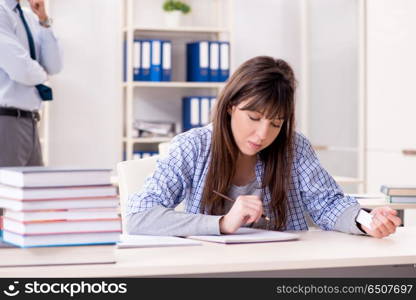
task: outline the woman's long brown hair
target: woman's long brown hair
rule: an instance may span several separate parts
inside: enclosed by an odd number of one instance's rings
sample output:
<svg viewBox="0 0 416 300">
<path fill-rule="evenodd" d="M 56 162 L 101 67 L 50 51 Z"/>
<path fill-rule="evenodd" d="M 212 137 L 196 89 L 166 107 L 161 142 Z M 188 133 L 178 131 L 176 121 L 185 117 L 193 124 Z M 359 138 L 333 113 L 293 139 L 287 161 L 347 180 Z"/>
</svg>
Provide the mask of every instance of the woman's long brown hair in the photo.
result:
<svg viewBox="0 0 416 300">
<path fill-rule="evenodd" d="M 292 69 L 285 61 L 266 56 L 260 56 L 251 59 L 242 64 L 233 74 L 219 96 L 213 117 L 213 131 L 211 149 L 211 158 L 202 198 L 201 212 L 216 215 L 224 214 L 224 200 L 212 192 L 216 190 L 226 195 L 231 185 L 235 172 L 239 149 L 235 142 L 231 128 L 231 118 L 228 112 L 230 108 L 246 100 L 250 100 L 242 109 L 264 113 L 267 119 L 281 118 L 285 119 L 279 134 L 273 143 L 259 153 L 260 158 L 265 165 L 262 186 L 263 191 L 269 190 L 271 197 L 270 208 L 273 214 L 274 229 L 279 230 L 285 228 L 287 215 L 287 196 L 290 183 L 293 154 L 294 116 L 295 106 L 294 102 L 295 84 L 295 78 Z"/>
</svg>

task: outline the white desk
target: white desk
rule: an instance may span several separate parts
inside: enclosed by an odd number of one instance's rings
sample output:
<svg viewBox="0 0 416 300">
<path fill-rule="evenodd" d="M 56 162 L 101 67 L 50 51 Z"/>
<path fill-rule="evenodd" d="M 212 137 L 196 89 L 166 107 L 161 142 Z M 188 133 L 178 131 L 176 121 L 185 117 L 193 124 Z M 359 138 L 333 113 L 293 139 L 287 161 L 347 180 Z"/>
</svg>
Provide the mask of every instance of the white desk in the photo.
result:
<svg viewBox="0 0 416 300">
<path fill-rule="evenodd" d="M 6 267 L 0 268 L 0 277 L 98 277 L 183 276 L 247 276 L 270 276 L 274 277 L 307 276 L 332 276 L 336 277 L 351 276 L 412 276 L 416 277 L 416 269 L 412 267 L 416 262 L 416 227 L 402 227 L 392 236 L 384 239 L 380 239 L 364 236 L 358 236 L 335 232 L 326 232 L 315 230 L 300 233 L 300 241 L 230 245 L 206 243 L 201 246 L 147 248 L 120 249 L 110 246 L 100 246 L 114 249 L 117 262 L 113 264 L 22 267 Z M 33 251 L 48 251 L 52 256 L 54 248 L 38 248 Z M 375 266 L 382 269 L 381 273 L 365 273 L 370 269 L 374 270 Z M 411 265 L 406 267 L 390 267 L 393 265 Z M 15 256 L 19 255 L 20 249 L 15 249 Z M 330 272 L 321 273 L 326 270 Z M 94 255 L 93 250 L 90 255 Z"/>
</svg>

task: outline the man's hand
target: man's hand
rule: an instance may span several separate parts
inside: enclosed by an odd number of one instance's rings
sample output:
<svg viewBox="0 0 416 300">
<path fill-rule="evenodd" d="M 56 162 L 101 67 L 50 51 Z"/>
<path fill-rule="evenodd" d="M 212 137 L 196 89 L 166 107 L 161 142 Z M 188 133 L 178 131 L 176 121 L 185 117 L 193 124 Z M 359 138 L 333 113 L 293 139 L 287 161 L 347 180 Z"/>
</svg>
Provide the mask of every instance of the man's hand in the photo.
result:
<svg viewBox="0 0 416 300">
<path fill-rule="evenodd" d="M 387 236 L 395 232 L 397 227 L 402 223 L 399 217 L 397 217 L 397 211 L 386 206 L 387 207 L 379 207 L 374 209 L 369 213 L 373 216 L 371 225 L 371 229 L 365 226 L 362 226 L 365 232 L 374 237 L 378 238 L 382 238 Z"/>
<path fill-rule="evenodd" d="M 224 216 L 220 220 L 220 232 L 228 234 L 233 233 L 238 230 L 242 226 L 254 222 L 256 222 L 260 219 L 263 212 L 263 206 L 260 197 L 252 195 L 240 195 L 236 200 L 229 212 Z"/>
<path fill-rule="evenodd" d="M 44 0 L 28 0 L 29 3 L 32 10 L 38 17 L 40 22 L 46 22 L 48 18 L 45 7 Z"/>
</svg>

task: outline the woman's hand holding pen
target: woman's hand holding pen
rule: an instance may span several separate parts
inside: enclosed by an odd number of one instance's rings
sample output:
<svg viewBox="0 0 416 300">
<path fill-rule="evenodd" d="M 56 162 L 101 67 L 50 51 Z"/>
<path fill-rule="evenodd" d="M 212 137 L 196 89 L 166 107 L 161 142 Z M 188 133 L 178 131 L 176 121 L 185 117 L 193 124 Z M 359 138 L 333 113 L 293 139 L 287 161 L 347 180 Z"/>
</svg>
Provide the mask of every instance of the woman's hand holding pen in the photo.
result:
<svg viewBox="0 0 416 300">
<path fill-rule="evenodd" d="M 374 237 L 378 238 L 382 238 L 387 236 L 395 232 L 397 227 L 402 223 L 399 217 L 397 217 L 397 211 L 388 207 L 379 207 L 374 209 L 369 213 L 373 216 L 371 225 L 371 229 L 365 226 L 362 226 L 365 232 Z"/>
<path fill-rule="evenodd" d="M 220 219 L 220 229 L 221 233 L 229 234 L 233 233 L 239 229 L 243 225 L 258 221 L 262 217 L 263 211 L 263 207 L 262 202 L 259 196 L 249 195 L 240 195 L 235 201 L 232 207 L 229 212 Z"/>
</svg>

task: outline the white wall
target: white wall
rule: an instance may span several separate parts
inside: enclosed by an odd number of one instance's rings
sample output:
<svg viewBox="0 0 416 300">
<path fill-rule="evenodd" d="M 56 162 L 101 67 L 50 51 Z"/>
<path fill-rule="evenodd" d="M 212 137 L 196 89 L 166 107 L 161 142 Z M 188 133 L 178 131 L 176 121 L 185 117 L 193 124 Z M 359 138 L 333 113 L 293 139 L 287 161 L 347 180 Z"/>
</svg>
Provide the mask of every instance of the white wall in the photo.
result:
<svg viewBox="0 0 416 300">
<path fill-rule="evenodd" d="M 308 136 L 314 145 L 321 145 L 343 147 L 358 147 L 358 98 L 359 94 L 358 77 L 359 32 L 358 25 L 358 0 L 307 0 L 308 21 L 307 25 L 308 63 Z M 358 177 L 358 169 L 357 152 L 341 151 L 319 151 L 318 155 L 322 163 L 332 175 L 354 177 Z M 354 192 L 355 186 L 344 186 Z"/>
<path fill-rule="evenodd" d="M 121 75 L 121 50 L 119 0 L 55 0 L 50 2 L 51 8 L 51 14 L 54 19 L 53 27 L 60 40 L 64 54 L 64 69 L 60 74 L 53 76 L 51 81 L 54 89 L 55 98 L 51 106 L 50 127 L 50 165 L 72 165 L 113 167 L 120 156 L 121 137 L 120 108 L 121 93 L 119 80 Z"/>
<path fill-rule="evenodd" d="M 283 59 L 291 65 L 299 82 L 302 78 L 301 74 L 302 70 L 302 66 L 301 47 L 302 43 L 301 36 L 301 0 L 258 0 L 254 1 L 246 0 L 238 0 L 233 2 L 235 3 L 233 28 L 234 26 L 233 46 L 234 59 L 231 64 L 234 70 L 243 62 L 255 56 L 266 55 Z M 302 126 L 301 121 L 300 114 L 302 107 L 301 91 L 298 88 L 297 99 L 297 124 L 299 128 Z"/>
</svg>

